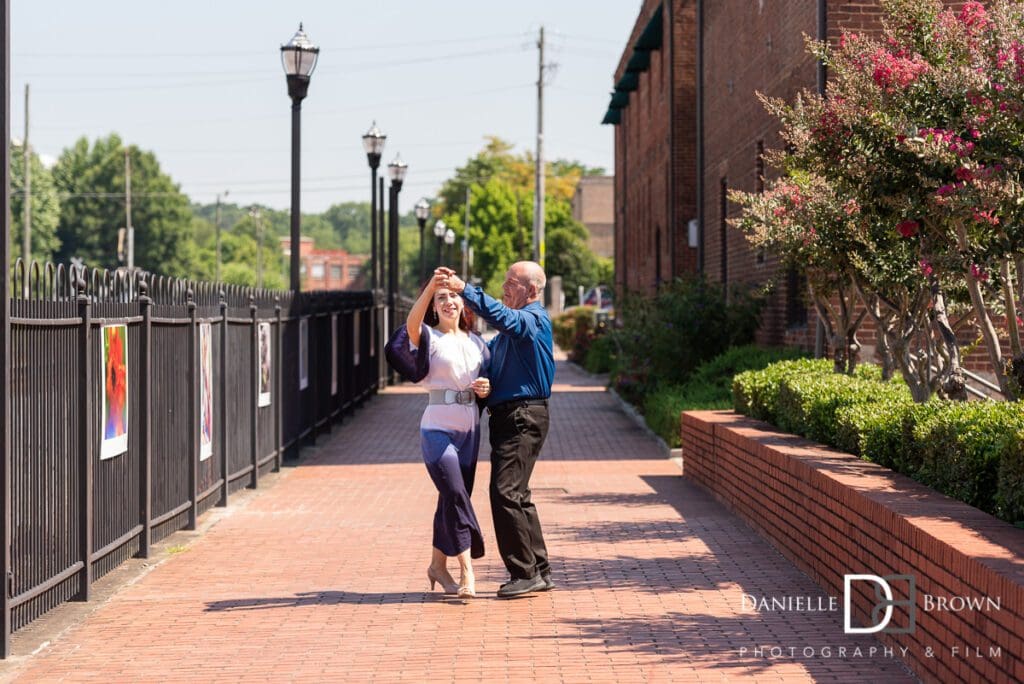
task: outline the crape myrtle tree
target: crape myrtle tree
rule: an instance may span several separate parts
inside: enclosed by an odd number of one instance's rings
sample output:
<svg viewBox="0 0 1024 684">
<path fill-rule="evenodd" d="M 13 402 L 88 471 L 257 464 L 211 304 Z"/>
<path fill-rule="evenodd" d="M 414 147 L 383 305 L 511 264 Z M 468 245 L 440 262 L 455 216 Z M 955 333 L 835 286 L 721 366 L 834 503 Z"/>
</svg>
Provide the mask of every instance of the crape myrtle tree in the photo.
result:
<svg viewBox="0 0 1024 684">
<path fill-rule="evenodd" d="M 884 0 L 886 19 L 879 38 L 844 33 L 836 47 L 809 41 L 809 49 L 829 67 L 828 95 L 805 91 L 792 104 L 763 97 L 766 107 L 780 119 L 787 149 L 771 159 L 784 174 L 766 194 L 770 196 L 787 184 L 801 185 L 816 202 L 856 209 L 837 224 L 810 211 L 765 210 L 766 199 L 735 196 L 745 209 L 738 226 L 806 271 L 834 259 L 835 273 L 844 273 L 878 326 L 882 352 L 901 373 L 918 402 L 934 395 L 965 399 L 958 327 L 974 322 L 1005 397 L 1016 398 L 1019 385 L 1013 379 L 1022 365 L 1018 310 L 1024 272 L 1021 224 L 1024 202 L 1020 179 L 1024 164 L 1024 8 L 1018 0 L 996 0 L 987 7 L 970 1 L 954 12 L 935 0 Z M 786 231 L 802 231 L 808 243 L 785 238 Z M 1004 358 L 1003 343 L 1008 345 L 1012 358 Z"/>
</svg>

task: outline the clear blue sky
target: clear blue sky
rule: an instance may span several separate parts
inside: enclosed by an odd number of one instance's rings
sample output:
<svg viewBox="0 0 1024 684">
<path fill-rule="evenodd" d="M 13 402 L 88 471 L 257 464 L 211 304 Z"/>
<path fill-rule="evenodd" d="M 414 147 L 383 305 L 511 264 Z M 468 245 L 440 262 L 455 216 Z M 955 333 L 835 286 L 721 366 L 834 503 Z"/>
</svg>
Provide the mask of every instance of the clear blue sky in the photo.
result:
<svg viewBox="0 0 1024 684">
<path fill-rule="evenodd" d="M 558 63 L 545 94 L 545 157 L 577 159 L 589 165 L 613 169 L 613 130 L 599 123 L 606 107 L 614 69 L 641 5 L 639 0 L 393 1 L 389 2 L 222 0 L 164 2 L 115 0 L 12 0 L 12 137 L 23 136 L 23 84 L 31 83 L 30 142 L 39 153 L 53 157 L 83 134 L 91 139 L 112 132 L 157 155 L 163 167 L 194 201 L 212 202 L 217 192 L 230 191 L 229 201 L 286 208 L 289 202 L 290 106 L 278 50 L 302 21 L 311 39 L 322 48 L 303 111 L 303 210 L 318 211 L 338 201 L 368 201 L 369 173 L 360 138 L 374 119 L 388 136 L 384 163 L 399 152 L 410 168 L 402 198 L 405 209 L 421 196 L 432 196 L 454 169 L 482 147 L 484 135 L 495 134 L 513 143 L 518 150 L 533 149 L 536 127 L 537 32 L 542 23 L 548 35 L 546 61 Z"/>
</svg>

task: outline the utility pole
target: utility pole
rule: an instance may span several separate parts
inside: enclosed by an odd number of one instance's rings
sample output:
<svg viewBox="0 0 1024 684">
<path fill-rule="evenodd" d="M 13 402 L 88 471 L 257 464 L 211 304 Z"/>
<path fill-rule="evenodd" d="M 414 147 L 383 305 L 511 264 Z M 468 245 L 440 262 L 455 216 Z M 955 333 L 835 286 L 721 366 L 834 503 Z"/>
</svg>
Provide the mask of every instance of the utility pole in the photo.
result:
<svg viewBox="0 0 1024 684">
<path fill-rule="evenodd" d="M 536 168 L 535 173 L 536 179 L 533 248 L 533 258 L 543 269 L 545 260 L 545 229 L 544 212 L 545 208 L 544 195 L 545 190 L 543 144 L 543 93 L 545 65 L 544 60 L 544 29 L 541 25 L 538 44 L 539 53 L 537 91 L 537 128 L 536 151 Z"/>
<path fill-rule="evenodd" d="M 130 152 L 129 147 L 126 146 L 124 151 L 125 159 L 125 186 L 126 200 L 125 204 L 126 214 L 127 263 L 128 270 L 134 268 L 134 231 L 131 220 L 131 175 Z"/>
<path fill-rule="evenodd" d="M 255 223 L 258 244 L 257 259 L 257 288 L 263 288 L 263 235 L 260 209 L 253 207 L 249 212 L 250 217 L 252 217 Z"/>
<path fill-rule="evenodd" d="M 469 239 L 470 215 L 470 202 L 471 198 L 470 187 L 468 184 L 466 190 L 466 209 L 464 238 L 462 242 L 462 280 L 468 283 L 468 261 Z"/>
<path fill-rule="evenodd" d="M 216 197 L 215 223 L 216 247 L 216 259 L 215 282 L 220 282 L 221 278 L 222 255 L 221 246 L 221 202 L 222 194 L 217 194 Z M 229 193 L 226 189 L 223 194 L 225 198 Z"/>
<path fill-rule="evenodd" d="M 22 255 L 24 266 L 24 285 L 26 299 L 28 294 L 29 272 L 29 264 L 31 256 L 31 157 L 29 143 L 29 84 L 25 84 L 25 128 L 23 144 L 24 172 L 23 238 Z"/>
</svg>

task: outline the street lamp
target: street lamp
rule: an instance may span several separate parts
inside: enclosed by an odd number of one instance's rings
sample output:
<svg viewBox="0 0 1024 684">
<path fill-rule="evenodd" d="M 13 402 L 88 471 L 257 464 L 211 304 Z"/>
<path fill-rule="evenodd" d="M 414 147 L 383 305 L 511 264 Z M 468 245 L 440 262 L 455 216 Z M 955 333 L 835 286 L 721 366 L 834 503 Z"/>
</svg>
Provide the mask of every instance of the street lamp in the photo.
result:
<svg viewBox="0 0 1024 684">
<path fill-rule="evenodd" d="M 319 49 L 310 42 L 300 22 L 299 28 L 288 44 L 280 46 L 282 62 L 285 71 L 289 95 L 292 100 L 291 209 L 291 242 L 290 271 L 291 289 L 296 292 L 300 290 L 300 227 L 301 223 L 300 204 L 300 128 L 301 102 L 306 96 L 310 79 L 317 62 Z"/>
<path fill-rule="evenodd" d="M 389 177 L 391 181 L 390 188 L 388 212 L 389 226 L 389 239 L 388 243 L 389 257 L 389 306 L 391 314 L 391 320 L 395 321 L 399 281 L 398 273 L 399 267 L 398 259 L 399 223 L 398 197 L 408 168 L 406 163 L 396 154 L 395 158 L 388 166 Z"/>
<path fill-rule="evenodd" d="M 451 228 L 447 228 L 444 237 L 444 241 L 448 248 L 446 251 L 446 255 L 448 256 L 448 261 L 450 261 L 450 247 L 454 244 L 456 237 L 455 231 Z"/>
<path fill-rule="evenodd" d="M 424 231 L 425 225 L 430 213 L 430 204 L 426 198 L 421 198 L 415 206 L 414 213 L 419 225 L 419 249 L 420 253 L 419 266 L 420 278 L 421 284 L 426 278 L 425 260 L 424 247 Z"/>
<path fill-rule="evenodd" d="M 439 219 L 434 223 L 433 232 L 437 240 L 437 258 L 438 266 L 443 265 L 443 243 L 447 227 L 444 221 Z"/>
<path fill-rule="evenodd" d="M 371 289 L 375 291 L 378 286 L 378 271 L 382 273 L 383 265 L 381 256 L 384 251 L 383 226 L 378 230 L 377 197 L 377 172 L 387 136 L 381 132 L 374 121 L 370 129 L 362 136 L 363 146 L 366 153 L 371 172 L 371 277 L 370 281 Z M 378 232 L 380 233 L 380 239 L 378 244 Z"/>
</svg>

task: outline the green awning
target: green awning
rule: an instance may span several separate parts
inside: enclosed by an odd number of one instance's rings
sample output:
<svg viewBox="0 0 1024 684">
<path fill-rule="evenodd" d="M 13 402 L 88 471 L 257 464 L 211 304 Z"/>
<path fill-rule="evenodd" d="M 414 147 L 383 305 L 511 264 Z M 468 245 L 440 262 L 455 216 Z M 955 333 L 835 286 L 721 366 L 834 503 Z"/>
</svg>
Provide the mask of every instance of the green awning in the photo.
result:
<svg viewBox="0 0 1024 684">
<path fill-rule="evenodd" d="M 630 92 L 637 89 L 639 80 L 637 74 L 632 72 L 626 72 L 616 85 L 615 88 L 617 91 Z"/>
<path fill-rule="evenodd" d="M 624 91 L 617 91 L 612 94 L 609 106 L 609 109 L 622 109 L 629 105 L 629 93 Z"/>
<path fill-rule="evenodd" d="M 621 121 L 621 111 L 617 109 L 608 109 L 601 123 L 606 124 L 619 125 Z"/>
<path fill-rule="evenodd" d="M 653 50 L 660 49 L 662 45 L 663 27 L 663 6 L 659 5 L 658 9 L 654 13 L 634 46 L 636 50 Z"/>
<path fill-rule="evenodd" d="M 626 66 L 626 72 L 634 72 L 639 73 L 644 71 L 650 66 L 650 51 L 635 51 Z"/>
</svg>

